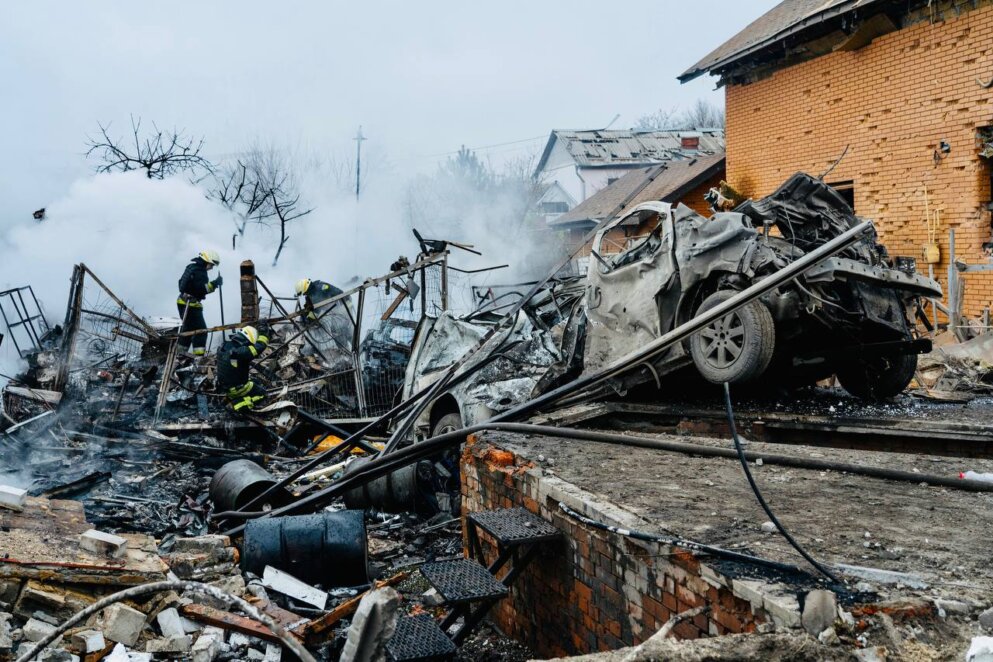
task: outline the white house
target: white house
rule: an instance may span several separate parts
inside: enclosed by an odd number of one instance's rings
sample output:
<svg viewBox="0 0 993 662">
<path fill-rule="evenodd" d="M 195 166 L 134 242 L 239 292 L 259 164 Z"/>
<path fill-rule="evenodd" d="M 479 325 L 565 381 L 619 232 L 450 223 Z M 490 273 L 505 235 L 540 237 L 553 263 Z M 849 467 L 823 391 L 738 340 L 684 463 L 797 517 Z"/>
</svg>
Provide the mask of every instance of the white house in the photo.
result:
<svg viewBox="0 0 993 662">
<path fill-rule="evenodd" d="M 574 201 L 569 208 L 585 200 L 634 169 L 675 159 L 724 151 L 724 129 L 694 130 L 639 131 L 631 130 L 553 130 L 550 135 L 535 171 L 535 176 L 547 182 L 556 184 Z"/>
</svg>

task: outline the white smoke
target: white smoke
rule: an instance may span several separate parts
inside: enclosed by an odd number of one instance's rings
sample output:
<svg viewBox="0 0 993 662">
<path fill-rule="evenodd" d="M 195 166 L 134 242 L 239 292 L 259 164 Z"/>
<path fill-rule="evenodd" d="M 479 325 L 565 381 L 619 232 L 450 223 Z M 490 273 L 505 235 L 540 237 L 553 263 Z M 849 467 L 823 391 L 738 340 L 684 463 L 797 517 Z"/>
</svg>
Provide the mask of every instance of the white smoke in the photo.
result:
<svg viewBox="0 0 993 662">
<path fill-rule="evenodd" d="M 225 319 L 230 322 L 239 316 L 238 265 L 244 259 L 254 259 L 258 275 L 279 295 L 292 295 L 293 284 L 301 277 L 343 282 L 383 273 L 399 253 L 416 254 L 411 238 L 395 228 L 396 210 L 389 202 L 365 201 L 361 204 L 337 194 L 308 201 L 316 211 L 288 225 L 290 239 L 275 269 L 271 267 L 277 241 L 272 229 L 251 225 L 235 250 L 231 245 L 236 223 L 228 210 L 206 197 L 203 189 L 180 178 L 151 180 L 136 172 L 94 175 L 75 182 L 64 197 L 48 205 L 45 220 L 18 222 L 0 237 L 0 290 L 31 284 L 51 324 L 63 321 L 73 264 L 82 262 L 141 316 L 176 316 L 177 280 L 190 260 L 202 249 L 216 249 L 222 258 L 219 271 L 225 278 Z M 9 375 L 18 369 L 17 354 L 9 337 L 0 348 L 0 371 Z M 208 324 L 220 324 L 220 312 L 216 293 L 210 297 L 204 309 Z"/>
<path fill-rule="evenodd" d="M 225 279 L 225 321 L 230 322 L 239 318 L 238 264 L 245 259 L 254 260 L 258 276 L 278 295 L 291 297 L 295 281 L 303 277 L 330 281 L 347 290 L 367 277 L 382 275 L 400 254 L 414 259 L 419 249 L 402 214 L 403 181 L 366 193 L 360 203 L 334 186 L 324 186 L 307 174 L 301 209 L 313 207 L 314 212 L 288 224 L 288 242 L 275 268 L 271 267 L 279 233 L 273 228 L 249 225 L 244 237 L 231 249 L 236 226 L 230 211 L 206 196 L 204 189 L 179 177 L 163 180 L 149 179 L 139 172 L 91 175 L 74 182 L 64 197 L 49 204 L 43 221 L 28 220 L 14 223 L 0 238 L 0 290 L 31 284 L 51 324 L 63 322 L 73 265 L 82 262 L 141 316 L 176 316 L 177 281 L 188 262 L 204 248 L 219 251 L 222 265 L 210 275 L 222 274 Z M 445 228 L 459 236 L 431 237 L 474 242 L 486 255 L 480 259 L 455 250 L 452 264 L 475 267 L 515 261 L 514 239 L 487 232 L 495 223 L 468 217 L 461 228 Z M 21 368 L 10 337 L 0 347 L 0 372 L 11 375 Z M 208 326 L 221 323 L 218 296 L 212 293 L 204 305 Z M 509 276 L 507 270 L 475 278 L 479 282 L 500 282 Z M 441 228 L 423 228 L 426 236 Z"/>
</svg>

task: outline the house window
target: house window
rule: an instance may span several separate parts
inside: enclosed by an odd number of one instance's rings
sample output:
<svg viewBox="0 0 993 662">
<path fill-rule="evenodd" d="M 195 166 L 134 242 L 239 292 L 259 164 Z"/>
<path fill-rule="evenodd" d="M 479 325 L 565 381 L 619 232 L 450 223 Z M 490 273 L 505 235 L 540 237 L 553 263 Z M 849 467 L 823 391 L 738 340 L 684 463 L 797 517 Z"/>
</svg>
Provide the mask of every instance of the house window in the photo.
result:
<svg viewBox="0 0 993 662">
<path fill-rule="evenodd" d="M 564 213 L 569 211 L 568 203 L 564 202 L 541 202 L 541 213 L 547 214 Z"/>
<path fill-rule="evenodd" d="M 850 180 L 846 181 L 842 181 L 827 184 L 837 191 L 851 208 L 854 210 L 855 205 L 854 192 L 854 182 Z"/>
</svg>

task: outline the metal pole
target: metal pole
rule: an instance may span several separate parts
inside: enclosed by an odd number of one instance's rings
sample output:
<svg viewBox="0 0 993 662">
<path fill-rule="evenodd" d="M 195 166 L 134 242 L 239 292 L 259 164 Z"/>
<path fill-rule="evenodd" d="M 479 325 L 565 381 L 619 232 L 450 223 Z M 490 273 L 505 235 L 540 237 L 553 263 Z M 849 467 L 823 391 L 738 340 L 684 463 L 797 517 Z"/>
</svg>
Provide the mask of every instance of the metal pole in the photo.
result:
<svg viewBox="0 0 993 662">
<path fill-rule="evenodd" d="M 357 143 L 356 177 L 356 199 L 360 199 L 360 187 L 361 165 L 361 143 L 366 139 L 362 133 L 362 127 L 360 126 L 354 139 Z"/>
</svg>

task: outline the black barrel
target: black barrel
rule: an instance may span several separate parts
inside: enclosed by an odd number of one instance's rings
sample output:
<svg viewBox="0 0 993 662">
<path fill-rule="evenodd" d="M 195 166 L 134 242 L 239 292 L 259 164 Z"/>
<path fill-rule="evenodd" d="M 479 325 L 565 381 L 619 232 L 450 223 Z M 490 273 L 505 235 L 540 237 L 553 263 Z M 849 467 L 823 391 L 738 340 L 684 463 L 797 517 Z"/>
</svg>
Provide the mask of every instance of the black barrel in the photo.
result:
<svg viewBox="0 0 993 662">
<path fill-rule="evenodd" d="M 418 470 L 421 463 L 415 463 L 404 467 L 344 493 L 344 500 L 347 508 L 362 509 L 373 509 L 389 513 L 415 512 L 420 504 Z M 346 476 L 368 462 L 370 458 L 362 458 L 351 463 L 345 473 Z M 430 461 L 426 466 L 430 470 Z"/>
<path fill-rule="evenodd" d="M 276 479 L 259 465 L 249 460 L 242 459 L 226 463 L 214 474 L 209 487 L 210 496 L 215 505 L 215 512 L 238 510 L 269 488 L 276 484 Z M 281 490 L 273 494 L 266 502 L 272 505 L 282 505 L 289 502 L 289 494 Z M 261 504 L 252 510 L 261 510 Z"/>
<path fill-rule="evenodd" d="M 248 522 L 244 532 L 244 541 L 242 549 L 242 570 L 261 576 L 268 565 L 288 573 L 307 583 L 319 584 L 325 588 L 360 585 L 368 582 L 367 553 L 367 540 L 363 512 L 358 510 L 335 511 L 308 515 L 257 519 Z"/>
</svg>

